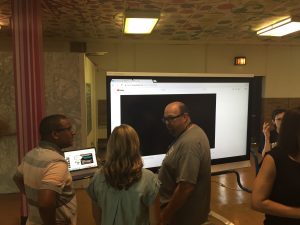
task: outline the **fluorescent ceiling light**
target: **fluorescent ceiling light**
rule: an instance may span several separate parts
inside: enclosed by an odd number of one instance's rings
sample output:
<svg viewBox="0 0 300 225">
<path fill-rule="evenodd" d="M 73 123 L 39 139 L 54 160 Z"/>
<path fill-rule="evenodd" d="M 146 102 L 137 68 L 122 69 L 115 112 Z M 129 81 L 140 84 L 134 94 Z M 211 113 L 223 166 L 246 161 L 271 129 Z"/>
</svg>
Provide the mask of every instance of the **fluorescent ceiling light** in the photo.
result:
<svg viewBox="0 0 300 225">
<path fill-rule="evenodd" d="M 158 12 L 146 12 L 140 11 L 142 12 L 134 11 L 127 11 L 125 14 L 125 18 L 124 33 L 129 34 L 150 34 L 157 23 L 159 19 L 160 13 Z"/>
<path fill-rule="evenodd" d="M 300 30 L 300 22 L 296 22 L 292 21 L 292 18 L 290 18 L 280 21 L 279 22 L 266 27 L 258 31 L 257 30 L 257 35 L 264 36 L 283 36 Z"/>
<path fill-rule="evenodd" d="M 125 21 L 125 26 L 124 33 L 133 34 L 147 34 L 151 33 L 158 20 L 159 19 L 143 18 L 126 18 Z"/>
</svg>

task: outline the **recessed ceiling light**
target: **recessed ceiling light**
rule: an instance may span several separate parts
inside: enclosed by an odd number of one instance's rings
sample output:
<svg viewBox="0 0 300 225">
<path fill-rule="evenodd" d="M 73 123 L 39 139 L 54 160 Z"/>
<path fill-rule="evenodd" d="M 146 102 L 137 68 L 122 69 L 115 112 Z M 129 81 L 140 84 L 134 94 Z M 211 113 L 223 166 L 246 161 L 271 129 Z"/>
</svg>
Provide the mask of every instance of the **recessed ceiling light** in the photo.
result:
<svg viewBox="0 0 300 225">
<path fill-rule="evenodd" d="M 124 29 L 124 33 L 129 34 L 150 34 L 157 23 L 160 17 L 160 13 L 156 11 L 134 11 L 130 10 L 132 11 L 126 11 L 125 14 Z"/>
</svg>

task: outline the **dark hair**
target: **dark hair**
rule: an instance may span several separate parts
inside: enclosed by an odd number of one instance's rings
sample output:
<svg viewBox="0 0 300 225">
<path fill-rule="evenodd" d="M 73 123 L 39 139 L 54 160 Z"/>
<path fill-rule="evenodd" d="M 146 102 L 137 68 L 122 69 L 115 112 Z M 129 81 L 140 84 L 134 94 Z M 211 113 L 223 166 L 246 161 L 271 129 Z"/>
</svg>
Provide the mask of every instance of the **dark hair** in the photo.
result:
<svg viewBox="0 0 300 225">
<path fill-rule="evenodd" d="M 180 102 L 179 103 L 178 107 L 179 107 L 181 113 L 188 113 L 189 115 L 189 109 L 188 108 L 184 103 Z"/>
<path fill-rule="evenodd" d="M 53 115 L 47 116 L 42 119 L 40 123 L 39 130 L 41 138 L 43 139 L 53 131 L 60 128 L 60 120 L 63 119 L 67 119 L 67 117 L 63 115 L 59 114 L 55 114 Z"/>
<path fill-rule="evenodd" d="M 134 129 L 130 126 L 123 123 L 122 125 L 115 127 L 108 141 L 107 148 L 106 156 L 106 160 L 103 169 L 106 180 L 111 186 L 115 188 L 120 190 L 124 189 L 128 189 L 132 184 L 136 182 L 141 178 L 142 172 L 143 163 L 139 152 L 140 148 L 140 144 L 138 135 Z"/>
<path fill-rule="evenodd" d="M 300 107 L 297 107 L 297 108 L 286 111 L 285 115 L 282 121 L 279 134 L 279 147 L 289 155 L 293 157 L 296 157 L 300 152 Z"/>
<path fill-rule="evenodd" d="M 280 108 L 273 110 L 272 115 L 272 120 L 275 120 L 275 118 L 278 114 L 285 113 L 287 110 Z"/>
</svg>

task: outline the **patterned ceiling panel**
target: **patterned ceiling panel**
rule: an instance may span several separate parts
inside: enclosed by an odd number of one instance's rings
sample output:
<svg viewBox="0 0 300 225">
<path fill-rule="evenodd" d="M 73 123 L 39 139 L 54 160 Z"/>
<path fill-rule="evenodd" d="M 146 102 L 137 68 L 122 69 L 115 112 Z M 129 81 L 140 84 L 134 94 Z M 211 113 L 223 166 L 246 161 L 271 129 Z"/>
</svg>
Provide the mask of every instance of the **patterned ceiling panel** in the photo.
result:
<svg viewBox="0 0 300 225">
<path fill-rule="evenodd" d="M 42 0 L 43 31 L 44 37 L 77 41 L 96 40 L 102 39 L 119 40 L 175 41 L 182 41 L 205 42 L 215 41 L 226 42 L 281 42 L 300 43 L 300 32 L 295 33 L 281 38 L 257 37 L 256 30 L 277 20 L 290 16 L 300 16 L 300 4 L 299 0 Z M 122 33 L 124 14 L 127 9 L 142 10 L 155 10 L 161 12 L 161 17 L 152 34 L 148 35 L 126 35 Z M 9 36 L 8 24 L 11 14 L 10 5 L 10 1 L 4 0 L 0 0 L 0 24 L 5 25 L 0 32 L 0 36 Z"/>
</svg>

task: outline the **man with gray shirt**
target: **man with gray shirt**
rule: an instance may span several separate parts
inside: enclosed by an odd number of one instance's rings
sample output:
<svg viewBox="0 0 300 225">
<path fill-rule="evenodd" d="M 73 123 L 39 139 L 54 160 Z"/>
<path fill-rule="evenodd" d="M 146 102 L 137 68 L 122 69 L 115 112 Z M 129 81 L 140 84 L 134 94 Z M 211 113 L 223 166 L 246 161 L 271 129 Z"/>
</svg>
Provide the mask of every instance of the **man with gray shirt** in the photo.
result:
<svg viewBox="0 0 300 225">
<path fill-rule="evenodd" d="M 172 102 L 165 107 L 163 121 L 170 133 L 175 138 L 168 151 L 159 172 L 159 178 L 161 182 L 160 193 L 162 214 L 161 215 L 162 223 L 170 225 L 199 225 L 207 221 L 210 210 L 211 174 L 211 161 L 209 141 L 203 130 L 197 125 L 192 123 L 188 110 L 184 103 L 180 102 Z"/>
</svg>

